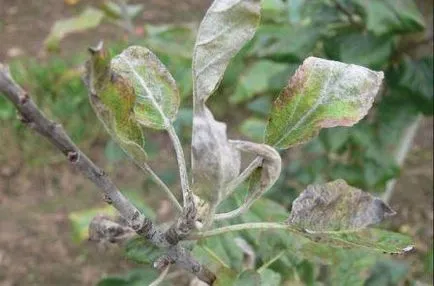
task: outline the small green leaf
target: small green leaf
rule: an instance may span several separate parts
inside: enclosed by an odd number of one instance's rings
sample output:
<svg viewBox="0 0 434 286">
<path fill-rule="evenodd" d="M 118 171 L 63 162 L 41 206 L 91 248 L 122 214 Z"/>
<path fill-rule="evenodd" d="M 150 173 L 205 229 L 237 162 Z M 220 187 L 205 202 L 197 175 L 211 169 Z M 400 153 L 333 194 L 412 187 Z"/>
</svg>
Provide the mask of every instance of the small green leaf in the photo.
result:
<svg viewBox="0 0 434 286">
<path fill-rule="evenodd" d="M 214 281 L 213 285 L 216 286 L 224 286 L 233 285 L 237 278 L 237 273 L 231 269 L 224 267 L 223 267 L 219 269 L 219 270 L 216 274 L 217 279 Z"/>
<path fill-rule="evenodd" d="M 142 286 L 149 285 L 159 277 L 158 271 L 152 267 L 142 267 L 144 268 L 134 269 L 129 271 L 127 275 L 112 276 L 104 277 L 98 282 L 97 286 Z M 163 282 L 162 286 L 167 284 Z"/>
<path fill-rule="evenodd" d="M 408 273 L 408 265 L 401 262 L 390 260 L 380 260 L 373 266 L 369 278 L 365 281 L 364 286 L 383 286 L 396 285 L 400 285 L 402 281 Z"/>
<path fill-rule="evenodd" d="M 264 133 L 266 125 L 266 121 L 265 120 L 252 117 L 247 119 L 243 121 L 239 128 L 240 132 L 244 135 L 255 141 L 260 142 L 262 142 L 264 138 Z"/>
<path fill-rule="evenodd" d="M 419 32 L 423 30 L 425 26 L 423 17 L 413 0 L 385 0 L 381 1 L 371 0 L 357 0 L 356 2 L 365 10 L 366 16 L 366 21 L 367 29 L 373 32 L 377 35 L 381 35 L 395 33 L 400 33 Z"/>
<path fill-rule="evenodd" d="M 122 17 L 128 17 L 129 19 L 133 19 L 138 16 L 141 11 L 143 10 L 144 6 L 143 4 L 132 4 L 126 5 L 126 14 L 128 15 L 122 15 L 123 13 L 122 8 L 119 4 L 112 1 L 104 1 L 104 2 L 101 6 L 101 11 L 102 9 L 107 17 L 112 18 L 116 20 L 122 19 Z"/>
<path fill-rule="evenodd" d="M 269 97 L 267 96 L 263 96 L 255 99 L 247 104 L 247 108 L 252 111 L 257 113 L 260 115 L 267 115 L 270 113 L 271 107 L 271 101 Z"/>
<path fill-rule="evenodd" d="M 97 27 L 101 22 L 105 14 L 99 10 L 95 9 L 91 7 L 87 7 L 79 16 L 57 21 L 51 29 L 51 30 L 44 42 L 45 47 L 49 50 L 57 50 L 60 41 L 67 35 L 71 33 L 80 32 L 89 29 Z"/>
<path fill-rule="evenodd" d="M 116 210 L 112 207 L 107 205 L 108 206 L 98 208 L 94 208 L 80 211 L 71 212 L 68 216 L 70 222 L 72 227 L 72 231 L 73 241 L 77 243 L 88 239 L 89 235 L 88 231 L 89 225 L 93 218 L 98 215 L 102 215 L 113 216 L 116 214 Z"/>
<path fill-rule="evenodd" d="M 260 272 L 261 280 L 261 286 L 280 286 L 282 278 L 280 274 L 270 269 L 264 269 L 264 270 Z"/>
<path fill-rule="evenodd" d="M 239 274 L 238 276 L 234 282 L 233 286 L 243 286 L 247 285 L 256 286 L 260 286 L 261 278 L 259 274 L 256 271 L 252 270 L 246 270 Z"/>
<path fill-rule="evenodd" d="M 194 93 L 196 102 L 205 102 L 217 87 L 231 59 L 244 45 L 248 41 L 253 37 L 260 20 L 260 5 L 259 1 L 226 0 L 215 0 L 208 10 L 201 23 L 199 29 L 193 54 L 193 67 Z"/>
<path fill-rule="evenodd" d="M 232 103 L 238 103 L 246 101 L 257 95 L 271 91 L 270 82 L 277 74 L 281 73 L 287 69 L 287 65 L 285 64 L 276 63 L 272 61 L 265 60 L 261 60 L 256 62 L 252 65 L 242 74 L 240 78 L 234 94 L 228 99 Z"/>
<path fill-rule="evenodd" d="M 106 143 L 104 151 L 105 156 L 110 163 L 114 163 L 120 161 L 125 158 L 125 154 L 123 150 L 112 140 L 110 140 Z"/>
<path fill-rule="evenodd" d="M 142 237 L 135 237 L 130 239 L 125 246 L 125 250 L 124 255 L 129 259 L 134 261 L 134 262 L 146 264 L 150 264 L 160 257 L 165 254 L 165 250 L 157 247 L 149 242 L 150 241 Z"/>
<path fill-rule="evenodd" d="M 112 60 L 111 65 L 113 72 L 128 80 L 134 90 L 136 98 L 134 105 L 134 109 L 135 119 L 141 124 L 147 127 L 158 129 L 166 129 L 173 120 L 174 122 L 180 102 L 179 93 L 174 80 L 171 75 L 155 55 L 146 48 L 137 46 L 133 46 L 126 49 Z"/>
<path fill-rule="evenodd" d="M 287 148 L 304 143 L 316 136 L 321 128 L 327 128 L 339 126 L 352 126 L 365 116 L 371 107 L 375 97 L 379 90 L 383 77 L 383 72 L 375 72 L 360 66 L 346 64 L 317 58 L 309 57 L 303 63 L 291 79 L 288 85 L 275 101 L 270 116 L 266 131 L 266 143 L 279 148 Z"/>
<path fill-rule="evenodd" d="M 289 223 L 305 229 L 309 232 L 339 232 L 354 231 L 382 221 L 384 217 L 396 214 L 389 206 L 380 199 L 358 189 L 352 187 L 342 180 L 337 180 L 323 185 L 309 185 L 298 198 L 293 202 L 291 214 L 288 220 Z"/>
</svg>

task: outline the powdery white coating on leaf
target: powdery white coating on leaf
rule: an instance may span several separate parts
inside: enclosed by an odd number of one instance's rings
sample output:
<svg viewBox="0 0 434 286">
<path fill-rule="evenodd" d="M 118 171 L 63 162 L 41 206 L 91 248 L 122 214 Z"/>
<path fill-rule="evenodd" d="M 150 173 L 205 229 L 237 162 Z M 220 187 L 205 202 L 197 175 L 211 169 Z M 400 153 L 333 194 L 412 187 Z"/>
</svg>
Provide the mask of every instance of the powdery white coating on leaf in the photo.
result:
<svg viewBox="0 0 434 286">
<path fill-rule="evenodd" d="M 287 223 L 296 225 L 311 233 L 333 231 L 338 232 L 355 231 L 380 222 L 386 217 L 396 213 L 385 203 L 380 199 L 358 189 L 350 186 L 343 180 L 340 179 L 323 185 L 309 185 L 293 203 L 291 213 Z"/>
<path fill-rule="evenodd" d="M 174 79 L 166 68 L 153 53 L 146 48 L 137 46 L 132 46 L 123 51 L 120 55 L 116 56 L 111 62 L 112 70 L 126 79 L 133 85 L 136 96 L 134 108 L 135 118 L 141 124 L 145 126 L 157 129 L 165 129 L 176 116 L 180 102 L 179 92 Z"/>
<path fill-rule="evenodd" d="M 253 37 L 260 20 L 260 1 L 254 0 L 215 0 L 208 10 L 201 23 L 199 29 L 193 54 L 193 76 L 195 101 L 204 103 L 207 99 L 217 87 L 231 59 L 244 45 L 248 41 Z"/>
<path fill-rule="evenodd" d="M 208 202 L 212 205 L 218 202 L 221 193 L 228 182 L 237 177 L 240 171 L 241 160 L 239 151 L 228 142 L 226 131 L 226 124 L 216 121 L 210 111 L 204 105 L 203 109 L 196 109 L 193 121 L 192 152 L 193 192 L 197 195 Z"/>
<path fill-rule="evenodd" d="M 380 88 L 384 76 L 382 72 L 376 72 L 360 66 L 312 57 L 308 57 L 290 80 L 288 85 L 278 97 L 274 103 L 266 130 L 266 143 L 281 148 L 286 148 L 307 142 L 313 137 L 317 135 L 320 129 L 341 126 L 352 126 L 364 117 L 372 106 L 374 99 Z"/>
</svg>

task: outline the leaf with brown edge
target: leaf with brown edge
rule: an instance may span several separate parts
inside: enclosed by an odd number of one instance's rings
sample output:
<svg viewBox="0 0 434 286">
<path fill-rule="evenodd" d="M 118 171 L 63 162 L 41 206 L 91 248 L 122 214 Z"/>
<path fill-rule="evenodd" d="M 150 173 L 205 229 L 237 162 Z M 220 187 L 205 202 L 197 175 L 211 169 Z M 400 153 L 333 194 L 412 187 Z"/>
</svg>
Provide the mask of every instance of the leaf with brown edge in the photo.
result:
<svg viewBox="0 0 434 286">
<path fill-rule="evenodd" d="M 256 0 L 215 0 L 208 10 L 201 23 L 197 35 L 193 56 L 193 76 L 195 101 L 204 103 L 207 99 L 217 87 L 222 78 L 231 58 L 253 37 L 260 20 L 260 1 Z"/>
<path fill-rule="evenodd" d="M 291 213 L 288 220 L 289 224 L 297 226 L 309 232 L 347 232 L 360 230 L 370 225 L 381 222 L 384 218 L 396 214 L 384 201 L 358 189 L 350 186 L 343 180 L 340 179 L 323 185 L 309 185 L 293 203 Z"/>
<path fill-rule="evenodd" d="M 266 143 L 275 147 L 284 149 L 307 142 L 323 128 L 329 128 L 339 126 L 352 126 L 365 116 L 371 107 L 375 97 L 379 90 L 384 76 L 382 72 L 376 72 L 360 66 L 312 57 L 308 57 L 292 77 L 287 86 L 274 102 L 266 130 Z"/>
<path fill-rule="evenodd" d="M 166 129 L 175 119 L 180 102 L 179 92 L 174 79 L 167 69 L 151 51 L 144 47 L 132 46 L 125 50 L 120 54 L 113 58 L 111 65 L 113 72 L 125 79 L 134 91 L 135 101 L 133 108 L 134 112 L 135 120 L 144 126 L 156 129 Z"/>
</svg>

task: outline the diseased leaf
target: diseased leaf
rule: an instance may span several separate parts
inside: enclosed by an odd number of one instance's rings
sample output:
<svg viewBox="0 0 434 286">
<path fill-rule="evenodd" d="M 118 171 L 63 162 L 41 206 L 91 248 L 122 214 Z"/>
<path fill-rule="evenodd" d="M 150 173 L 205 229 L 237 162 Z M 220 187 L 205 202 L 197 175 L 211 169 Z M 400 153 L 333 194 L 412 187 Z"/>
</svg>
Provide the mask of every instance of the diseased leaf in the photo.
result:
<svg viewBox="0 0 434 286">
<path fill-rule="evenodd" d="M 379 90 L 383 77 L 383 72 L 375 72 L 363 67 L 312 57 L 308 57 L 290 80 L 288 85 L 275 101 L 270 116 L 266 131 L 266 143 L 279 148 L 287 148 L 306 142 L 319 133 L 320 128 L 328 128 L 338 126 L 352 126 L 365 116 L 371 107 L 375 97 Z"/>
<path fill-rule="evenodd" d="M 288 220 L 288 223 L 299 226 L 309 232 L 346 232 L 359 230 L 373 224 L 381 222 L 384 217 L 396 214 L 389 206 L 380 199 L 360 190 L 350 186 L 344 181 L 340 179 L 323 185 L 311 185 L 293 202 L 291 214 Z"/>
<path fill-rule="evenodd" d="M 239 173 L 241 161 L 239 151 L 229 144 L 226 133 L 226 124 L 216 121 L 208 108 L 204 106 L 203 109 L 196 109 L 193 121 L 192 154 L 193 190 L 197 195 L 208 202 L 212 205 L 216 204 L 220 198 L 222 191 L 230 181 L 237 177 Z"/>
<path fill-rule="evenodd" d="M 146 153 L 144 149 L 144 139 L 143 132 L 139 124 L 137 124 L 133 111 L 136 99 L 135 91 L 127 79 L 112 71 L 110 57 L 107 51 L 103 50 L 102 43 L 100 46 L 91 49 L 91 58 L 86 65 L 86 72 L 85 81 L 89 90 L 89 98 L 92 106 L 96 114 L 112 137 L 128 155 L 136 160 L 141 161 L 146 160 Z"/>
<path fill-rule="evenodd" d="M 59 42 L 67 35 L 71 33 L 80 32 L 89 29 L 97 27 L 100 23 L 104 17 L 104 13 L 97 9 L 91 7 L 87 7 L 79 16 L 57 21 L 51 29 L 51 30 L 44 42 L 45 47 L 49 50 L 54 50 L 58 49 Z"/>
<path fill-rule="evenodd" d="M 171 122 L 175 119 L 180 102 L 179 93 L 174 80 L 171 75 L 155 55 L 146 48 L 137 46 L 132 46 L 123 51 L 122 53 L 114 58 L 111 63 L 113 72 L 121 76 L 126 79 L 133 89 L 136 97 L 134 108 L 135 119 L 141 124 L 147 127 L 158 129 L 166 129 Z"/>
<path fill-rule="evenodd" d="M 247 141 L 234 141 L 236 140 L 230 142 L 237 148 L 242 151 L 252 153 L 262 158 L 262 165 L 254 171 L 250 177 L 248 193 L 243 204 L 240 208 L 241 212 L 245 211 L 273 185 L 280 176 L 281 168 L 281 158 L 278 152 L 273 148 L 264 144 L 259 144 Z"/>
<path fill-rule="evenodd" d="M 199 29 L 193 54 L 193 67 L 194 93 L 196 102 L 205 102 L 207 99 L 217 87 L 223 76 L 224 72 L 228 65 L 230 60 L 244 45 L 248 41 L 253 37 L 260 20 L 260 3 L 256 0 L 215 0 L 208 10 L 201 23 Z"/>
<path fill-rule="evenodd" d="M 165 254 L 165 250 L 157 247 L 149 242 L 146 238 L 138 236 L 129 240 L 125 246 L 125 250 L 124 254 L 127 258 L 132 260 L 137 263 L 150 264 L 160 257 Z"/>
</svg>

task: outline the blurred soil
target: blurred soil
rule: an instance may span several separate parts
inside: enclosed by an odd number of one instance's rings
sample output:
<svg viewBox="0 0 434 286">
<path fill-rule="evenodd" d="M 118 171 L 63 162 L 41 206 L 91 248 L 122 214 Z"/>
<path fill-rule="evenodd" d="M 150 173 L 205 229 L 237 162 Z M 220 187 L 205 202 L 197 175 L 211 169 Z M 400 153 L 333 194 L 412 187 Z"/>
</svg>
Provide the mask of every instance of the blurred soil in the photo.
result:
<svg viewBox="0 0 434 286">
<path fill-rule="evenodd" d="M 133 266 L 120 257 L 120 251 L 115 248 L 103 252 L 95 245 L 89 242 L 74 244 L 71 239 L 71 228 L 67 218 L 69 212 L 101 205 L 101 197 L 95 187 L 74 170 L 53 150 L 46 162 L 25 167 L 20 151 L 13 143 L 13 132 L 3 127 L 0 139 L 2 150 L 0 158 L 0 285 L 94 285 L 102 275 L 120 273 Z M 401 177 L 397 183 L 391 205 L 399 214 L 392 219 L 392 227 L 415 236 L 417 251 L 404 260 L 413 262 L 415 273 L 430 281 L 419 262 L 422 254 L 432 248 L 433 226 L 433 119 L 429 118 L 424 120 L 420 126 L 415 143 L 405 163 Z M 87 5 L 97 5 L 98 1 L 81 1 L 71 6 L 60 0 L 31 1 L 27 0 L 0 0 L 0 62 L 19 55 L 36 55 L 43 58 L 47 56 L 43 51 L 43 41 L 55 20 L 75 15 Z M 211 0 L 152 0 L 143 2 L 146 8 L 136 23 L 153 22 L 188 22 L 200 19 Z M 108 41 L 122 38 L 121 30 L 108 23 L 92 31 L 77 35 L 68 36 L 62 43 L 62 53 L 83 50 L 96 41 L 94 34 Z M 145 182 L 136 179 L 143 177 L 131 164 L 124 162 L 119 164 L 112 174 L 116 184 L 133 188 L 143 188 Z M 101 144 L 94 144 L 85 151 L 101 166 L 107 166 L 103 154 Z M 44 140 L 37 138 L 35 145 Z"/>
</svg>

